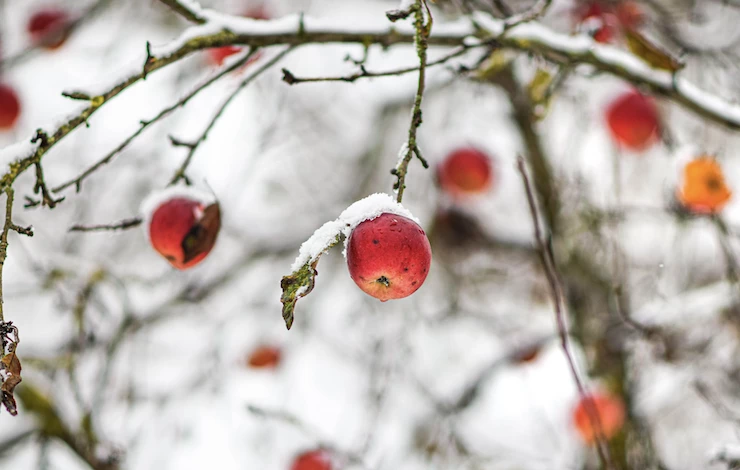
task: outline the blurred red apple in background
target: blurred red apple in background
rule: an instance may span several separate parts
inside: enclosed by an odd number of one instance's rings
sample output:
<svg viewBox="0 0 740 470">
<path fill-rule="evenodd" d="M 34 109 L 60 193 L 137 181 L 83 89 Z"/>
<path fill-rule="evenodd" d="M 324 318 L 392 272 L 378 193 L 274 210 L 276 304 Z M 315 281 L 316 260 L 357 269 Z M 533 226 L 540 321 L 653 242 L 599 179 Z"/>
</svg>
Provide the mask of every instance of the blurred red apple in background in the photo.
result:
<svg viewBox="0 0 740 470">
<path fill-rule="evenodd" d="M 176 196 L 162 202 L 153 210 L 149 224 L 149 235 L 153 248 L 164 257 L 176 268 L 182 270 L 195 266 L 205 258 L 214 246 L 220 227 L 220 208 L 218 202 L 207 205 L 204 201 L 194 198 Z"/>
<path fill-rule="evenodd" d="M 42 46 L 47 49 L 52 50 L 61 47 L 68 37 L 68 28 L 70 21 L 68 14 L 64 11 L 59 9 L 44 9 L 33 14 L 29 20 L 27 30 L 30 35 L 33 42 Z"/>
<path fill-rule="evenodd" d="M 225 46 L 214 48 L 208 50 L 208 56 L 211 63 L 218 66 L 222 66 L 226 58 L 238 53 L 244 49 L 242 47 L 234 46 Z M 243 16 L 248 18 L 262 20 L 269 20 L 271 17 L 265 5 L 260 5 L 249 9 Z M 254 54 L 244 66 L 248 65 L 259 59 L 261 53 Z"/>
<path fill-rule="evenodd" d="M 658 110 L 652 99 L 636 91 L 630 91 L 621 95 L 609 105 L 606 111 L 606 119 L 613 138 L 619 145 L 634 151 L 645 150 L 658 140 L 660 129 L 660 120 Z"/>
<path fill-rule="evenodd" d="M 584 30 L 594 38 L 597 42 L 604 43 L 611 42 L 615 35 L 617 27 L 615 17 L 607 11 L 606 7 L 600 2 L 589 2 L 576 10 L 576 19 L 580 29 Z"/>
<path fill-rule="evenodd" d="M 437 169 L 437 176 L 438 182 L 443 191 L 453 197 L 463 197 L 483 193 L 491 186 L 493 178 L 493 170 L 491 160 L 486 154 L 476 148 L 468 147 L 456 150 L 447 156 Z"/>
<path fill-rule="evenodd" d="M 330 455 L 324 450 L 320 449 L 306 452 L 296 457 L 291 466 L 291 470 L 332 470 L 332 467 Z"/>
<path fill-rule="evenodd" d="M 579 401 L 573 413 L 573 421 L 577 431 L 585 443 L 590 444 L 596 441 L 598 435 L 590 417 L 588 407 L 595 412 L 595 417 L 598 417 L 598 422 L 601 427 L 601 433 L 606 439 L 610 439 L 620 431 L 624 423 L 625 417 L 625 408 L 623 402 L 619 397 L 603 393 L 595 393 L 589 396 L 582 397 Z M 585 403 L 588 400 L 590 404 Z"/>
<path fill-rule="evenodd" d="M 249 356 L 247 363 L 250 368 L 274 368 L 278 366 L 280 362 L 282 354 L 280 349 L 276 346 L 262 345 L 253 350 Z"/>
<path fill-rule="evenodd" d="M 621 1 L 616 3 L 602 0 L 603 1 L 591 1 L 581 4 L 575 11 L 574 15 L 579 28 L 592 36 L 599 43 L 609 43 L 614 41 L 623 29 L 638 27 L 644 21 L 644 13 L 642 7 L 633 1 Z"/>
<path fill-rule="evenodd" d="M 13 88 L 5 84 L 0 84 L 0 130 L 8 130 L 14 127 L 20 114 L 21 107 L 18 96 Z"/>
<path fill-rule="evenodd" d="M 366 293 L 382 301 L 407 297 L 416 291 L 423 283 L 427 277 L 431 262 L 431 247 L 423 229 L 411 219 L 393 213 L 384 213 L 374 219 L 362 221 L 352 232 L 347 243 L 347 262 L 351 279 Z"/>
</svg>

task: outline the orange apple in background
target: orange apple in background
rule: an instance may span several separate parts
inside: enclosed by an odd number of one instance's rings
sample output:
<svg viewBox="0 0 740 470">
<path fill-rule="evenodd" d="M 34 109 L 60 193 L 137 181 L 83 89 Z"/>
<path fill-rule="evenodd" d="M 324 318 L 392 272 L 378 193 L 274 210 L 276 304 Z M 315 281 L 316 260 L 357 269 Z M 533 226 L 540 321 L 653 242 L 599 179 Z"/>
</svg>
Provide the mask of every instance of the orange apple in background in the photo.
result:
<svg viewBox="0 0 740 470">
<path fill-rule="evenodd" d="M 431 247 L 424 230 L 411 219 L 393 213 L 384 213 L 375 218 L 363 221 L 351 232 L 347 244 L 347 262 L 350 275 L 354 282 L 366 293 L 382 301 L 407 297 L 416 291 L 424 282 L 428 274 L 431 262 Z"/>
<path fill-rule="evenodd" d="M 630 150 L 637 151 L 645 150 L 658 141 L 660 130 L 660 119 L 657 107 L 651 98 L 636 91 L 630 91 L 621 95 L 608 106 L 605 114 L 607 123 L 612 136 L 617 144 Z"/>
<path fill-rule="evenodd" d="M 491 159 L 482 151 L 472 147 L 458 149 L 449 154 L 437 168 L 437 181 L 443 191 L 454 198 L 458 198 L 483 193 L 490 188 L 493 178 L 493 171 Z"/>
<path fill-rule="evenodd" d="M 732 197 L 732 192 L 726 184 L 724 174 L 720 165 L 715 159 L 707 155 L 703 155 L 688 163 L 684 168 L 682 183 L 676 194 L 679 203 L 687 210 L 696 214 L 713 214 L 719 212 Z"/>
<path fill-rule="evenodd" d="M 148 228 L 150 240 L 153 247 L 157 252 L 168 260 L 173 267 L 182 270 L 195 266 L 205 258 L 214 246 L 220 227 L 220 208 L 217 202 L 207 205 L 203 201 L 186 197 L 174 197 L 163 202 L 153 211 Z"/>
<path fill-rule="evenodd" d="M 254 349 L 250 354 L 247 361 L 248 366 L 252 368 L 265 368 L 274 369 L 280 364 L 282 353 L 277 346 L 263 345 Z"/>
<path fill-rule="evenodd" d="M 625 420 L 625 407 L 623 401 L 619 397 L 605 393 L 599 392 L 580 398 L 578 403 L 573 412 L 573 422 L 582 440 L 587 444 L 592 444 L 597 440 L 598 434 L 590 418 L 588 406 L 593 410 L 598 418 L 598 422 L 601 427 L 601 434 L 607 439 L 614 437 L 621 429 Z M 590 403 L 590 405 L 586 403 L 587 399 Z"/>
<path fill-rule="evenodd" d="M 52 50 L 61 47 L 66 40 L 68 35 L 66 29 L 68 28 L 70 21 L 68 14 L 64 10 L 56 9 L 45 9 L 34 13 L 29 20 L 27 30 L 30 35 L 33 42 L 42 45 L 45 49 Z"/>
<path fill-rule="evenodd" d="M 294 460 L 290 468 L 292 470 L 331 470 L 333 469 L 331 461 L 331 457 L 327 451 L 321 449 L 317 449 L 299 454 Z"/>
<path fill-rule="evenodd" d="M 0 131 L 9 130 L 14 127 L 19 117 L 21 108 L 20 101 L 17 94 L 13 88 L 8 85 L 0 83 Z"/>
<path fill-rule="evenodd" d="M 238 53 L 244 49 L 242 47 L 234 46 L 224 46 L 222 47 L 213 48 L 208 50 L 208 57 L 210 62 L 215 65 L 222 66 L 226 58 Z M 264 4 L 259 6 L 253 7 L 247 10 L 243 16 L 247 18 L 262 20 L 268 20 L 272 18 Z M 250 64 L 258 60 L 261 54 L 258 52 L 251 57 L 245 66 Z"/>
</svg>

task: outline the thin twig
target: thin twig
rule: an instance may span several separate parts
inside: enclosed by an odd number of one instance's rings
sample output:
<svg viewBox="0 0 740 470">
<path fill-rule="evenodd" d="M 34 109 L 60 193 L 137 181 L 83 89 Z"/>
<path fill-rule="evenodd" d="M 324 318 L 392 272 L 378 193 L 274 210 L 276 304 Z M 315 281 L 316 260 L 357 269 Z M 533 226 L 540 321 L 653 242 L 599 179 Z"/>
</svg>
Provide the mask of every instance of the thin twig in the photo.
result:
<svg viewBox="0 0 740 470">
<path fill-rule="evenodd" d="M 414 22 L 415 28 L 415 43 L 420 64 L 419 69 L 417 90 L 414 102 L 405 155 L 391 172 L 397 179 L 393 189 L 397 191 L 397 202 L 402 202 L 403 195 L 405 188 L 405 181 L 408 170 L 408 166 L 414 155 L 418 158 L 424 167 L 428 169 L 428 164 L 422 155 L 417 142 L 417 131 L 422 122 L 422 112 L 421 107 L 425 85 L 427 58 L 428 40 L 430 36 L 433 23 L 433 19 L 426 0 L 416 0 L 409 11 L 413 12 L 415 18 Z M 425 9 L 428 19 L 425 23 Z"/>
<path fill-rule="evenodd" d="M 571 372 L 581 398 L 584 402 L 586 411 L 592 427 L 596 432 L 597 442 L 596 448 L 602 464 L 607 469 L 616 468 L 612 461 L 607 441 L 602 431 L 602 427 L 598 412 L 584 383 L 577 368 L 570 343 L 565 313 L 565 301 L 561 282 L 558 274 L 553 251 L 550 243 L 545 242 L 539 220 L 539 214 L 532 186 L 530 182 L 523 157 L 519 156 L 517 160 L 517 166 L 522 178 L 534 228 L 535 241 L 539 249 L 540 260 L 551 291 L 554 307 L 559 338 Z"/>
<path fill-rule="evenodd" d="M 84 232 L 107 231 L 126 230 L 140 225 L 144 220 L 140 217 L 134 217 L 132 218 L 124 219 L 120 221 L 108 224 L 90 225 L 89 226 L 83 225 L 75 225 L 69 228 L 68 231 L 73 232 Z"/>
<path fill-rule="evenodd" d="M 120 153 L 146 129 L 153 124 L 159 121 L 177 109 L 184 106 L 194 97 L 206 88 L 223 77 L 244 65 L 255 55 L 257 49 L 251 48 L 248 54 L 205 81 L 172 105 L 164 109 L 152 119 L 148 120 L 141 120 L 139 128 L 127 138 L 111 152 L 84 171 L 77 177 L 62 184 L 53 189 L 54 192 L 59 192 L 74 185 L 78 193 L 81 189 L 81 183 L 101 167 L 107 164 L 116 156 Z"/>
<path fill-rule="evenodd" d="M 504 21 L 504 31 L 505 32 L 521 24 L 536 20 L 545 15 L 552 3 L 552 0 L 539 0 L 532 8 L 520 14 L 511 16 Z"/>
<path fill-rule="evenodd" d="M 178 0 L 160 0 L 161 2 L 169 7 L 182 17 L 191 22 L 198 24 L 203 24 L 207 21 L 191 8 L 187 6 Z"/>
<path fill-rule="evenodd" d="M 367 70 L 364 65 L 360 65 L 360 71 L 350 75 L 331 77 L 309 77 L 303 78 L 294 76 L 288 69 L 282 69 L 284 75 L 282 80 L 291 85 L 303 83 L 318 82 L 354 82 L 361 78 L 371 78 L 397 76 L 419 71 L 421 66 L 416 66 L 381 72 L 372 72 Z M 461 46 L 451 53 L 437 60 L 426 63 L 426 67 L 429 67 L 445 63 L 451 59 L 462 55 L 471 48 L 477 46 Z"/>
<path fill-rule="evenodd" d="M 250 75 L 240 82 L 219 108 L 200 136 L 193 143 L 186 143 L 172 137 L 170 139 L 173 145 L 189 148 L 188 154 L 168 184 L 172 185 L 183 179 L 187 180 L 185 173 L 192 160 L 193 157 L 199 146 L 207 139 L 208 135 L 229 104 L 231 103 L 238 93 L 250 83 L 286 56 L 289 52 L 293 50 L 293 47 L 288 47 L 258 68 Z"/>
<path fill-rule="evenodd" d="M 3 293 L 3 269 L 7 257 L 8 239 L 8 233 L 12 230 L 27 236 L 33 236 L 32 228 L 19 227 L 12 222 L 12 210 L 14 199 L 14 190 L 11 188 L 6 188 L 6 209 L 4 226 L 0 235 L 0 325 L 5 324 L 3 306 L 4 302 Z"/>
</svg>

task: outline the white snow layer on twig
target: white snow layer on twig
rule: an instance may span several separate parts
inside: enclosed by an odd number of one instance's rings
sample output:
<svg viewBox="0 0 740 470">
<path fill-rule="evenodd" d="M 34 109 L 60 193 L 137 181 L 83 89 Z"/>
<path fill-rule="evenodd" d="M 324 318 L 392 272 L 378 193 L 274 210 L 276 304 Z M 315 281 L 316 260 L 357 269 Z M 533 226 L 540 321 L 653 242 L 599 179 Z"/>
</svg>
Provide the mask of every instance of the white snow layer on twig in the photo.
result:
<svg viewBox="0 0 740 470">
<path fill-rule="evenodd" d="M 326 223 L 316 230 L 312 236 L 301 245 L 298 256 L 291 267 L 292 273 L 298 270 L 305 264 L 314 261 L 325 252 L 330 245 L 340 236 L 345 236 L 345 247 L 343 252 L 346 257 L 347 240 L 353 229 L 362 222 L 373 219 L 384 213 L 393 213 L 410 219 L 419 224 L 418 220 L 409 211 L 387 194 L 383 193 L 376 193 L 354 203 L 344 210 L 337 219 Z"/>
</svg>

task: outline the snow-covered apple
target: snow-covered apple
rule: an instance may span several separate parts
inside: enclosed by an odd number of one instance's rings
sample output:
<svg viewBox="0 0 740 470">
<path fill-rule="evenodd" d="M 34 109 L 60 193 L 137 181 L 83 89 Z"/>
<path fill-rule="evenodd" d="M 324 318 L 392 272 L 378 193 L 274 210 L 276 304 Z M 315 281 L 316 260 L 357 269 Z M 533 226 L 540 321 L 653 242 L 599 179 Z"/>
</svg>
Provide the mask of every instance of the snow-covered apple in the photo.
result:
<svg viewBox="0 0 740 470">
<path fill-rule="evenodd" d="M 437 176 L 438 182 L 443 191 L 453 197 L 463 197 L 468 195 L 479 194 L 488 190 L 491 185 L 493 178 L 492 162 L 488 155 L 478 149 L 471 147 L 464 147 L 451 152 L 437 168 Z"/>
<path fill-rule="evenodd" d="M 214 246 L 221 226 L 221 216 L 219 203 L 202 196 L 198 192 L 172 188 L 155 194 L 144 204 L 150 208 L 143 211 L 149 215 L 148 231 L 152 247 L 176 268 L 182 270 L 195 266 L 205 258 Z"/>
<path fill-rule="evenodd" d="M 269 345 L 261 345 L 254 349 L 250 354 L 247 361 L 248 366 L 252 368 L 274 368 L 278 366 L 281 360 L 282 352 L 277 346 Z"/>
<path fill-rule="evenodd" d="M 41 45 L 45 48 L 51 50 L 61 47 L 67 38 L 67 31 L 70 20 L 66 11 L 59 9 L 46 9 L 38 11 L 32 15 L 28 22 L 27 29 L 33 42 Z"/>
<path fill-rule="evenodd" d="M 625 417 L 625 409 L 623 401 L 618 397 L 613 395 L 601 392 L 597 392 L 587 396 L 580 398 L 576 407 L 573 412 L 573 422 L 579 435 L 585 443 L 591 444 L 597 440 L 599 432 L 597 433 L 589 411 L 592 410 L 596 422 L 601 426 L 601 433 L 606 439 L 610 439 L 620 431 L 624 423 Z"/>
<path fill-rule="evenodd" d="M 409 218 L 392 213 L 383 213 L 377 217 L 361 222 L 350 234 L 347 244 L 347 262 L 351 279 L 366 293 L 382 301 L 407 297 L 419 289 L 427 277 L 431 262 L 431 247 L 424 230 L 415 222 Z"/>
<path fill-rule="evenodd" d="M 0 83 L 0 131 L 13 128 L 20 114 L 21 108 L 20 101 L 17 94 L 13 88 L 8 85 Z"/>
<path fill-rule="evenodd" d="M 621 95 L 608 106 L 606 112 L 606 118 L 612 137 L 619 145 L 631 150 L 638 151 L 645 150 L 658 140 L 660 131 L 660 120 L 658 110 L 654 102 L 651 98 L 636 91 L 630 91 Z"/>
<path fill-rule="evenodd" d="M 332 470 L 331 456 L 325 450 L 319 449 L 317 450 L 307 451 L 297 456 L 294 460 L 291 466 L 291 470 Z"/>
<path fill-rule="evenodd" d="M 221 66 L 227 58 L 242 51 L 243 47 L 233 46 L 225 46 L 213 48 L 208 50 L 208 57 L 210 62 L 215 65 Z M 271 17 L 265 5 L 260 5 L 247 10 L 243 16 L 247 18 L 262 20 L 269 20 Z M 247 62 L 245 66 L 250 64 L 258 60 L 261 54 L 257 52 Z"/>
</svg>

